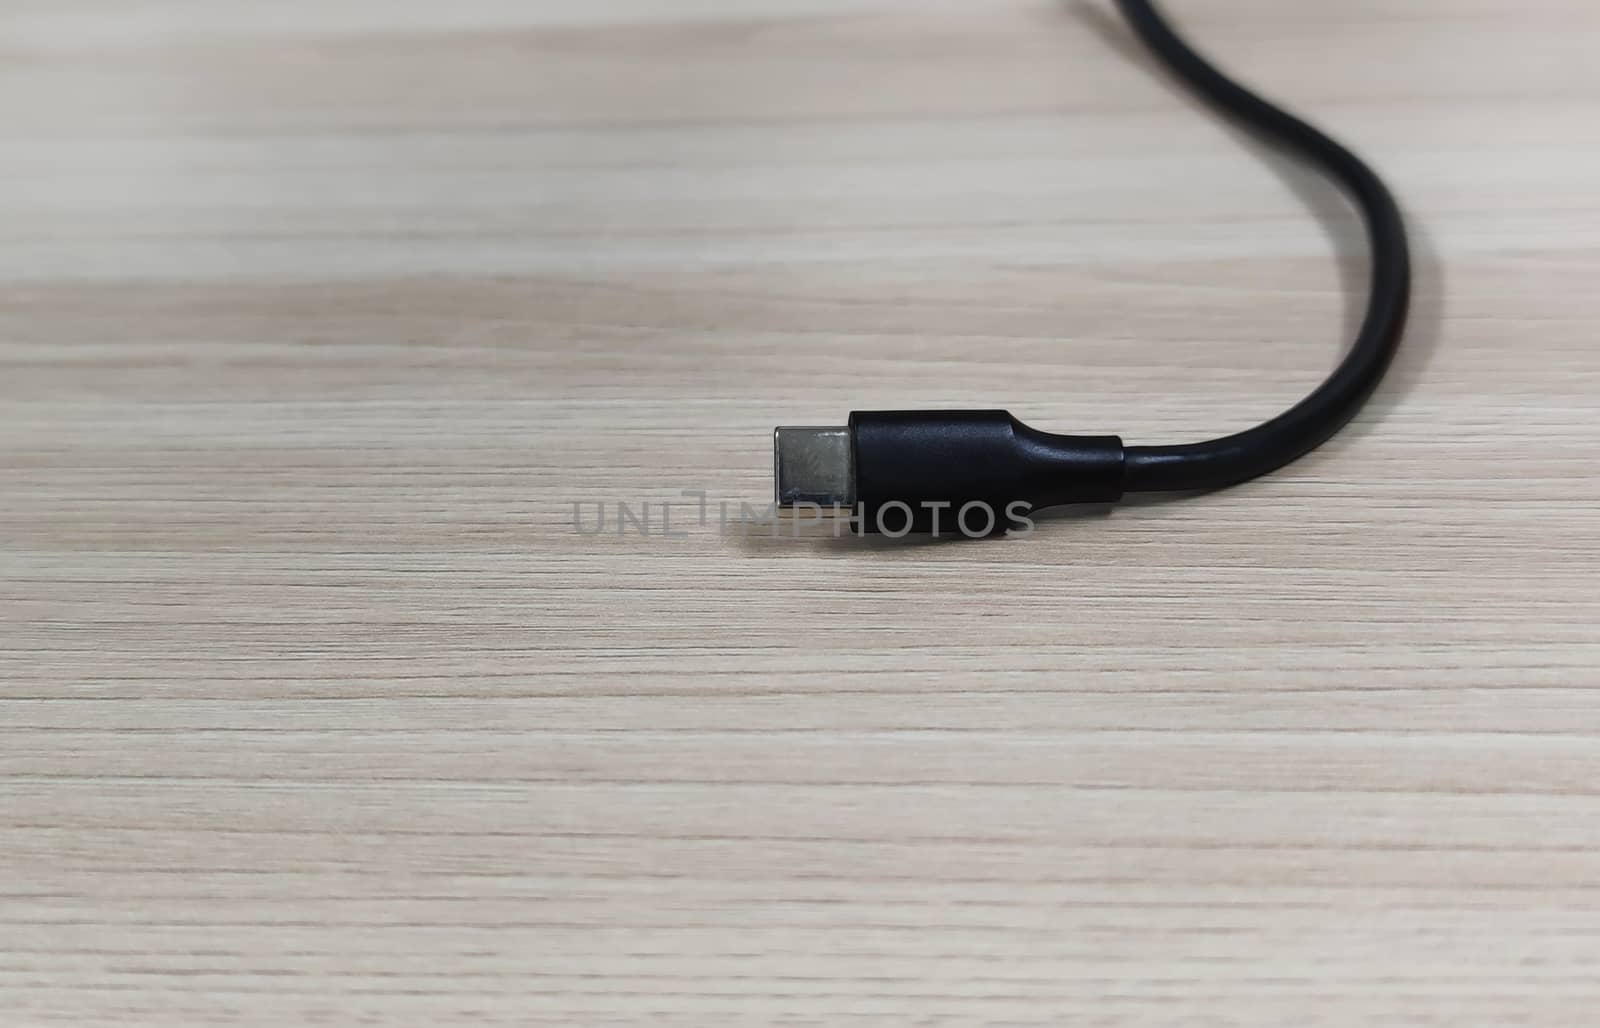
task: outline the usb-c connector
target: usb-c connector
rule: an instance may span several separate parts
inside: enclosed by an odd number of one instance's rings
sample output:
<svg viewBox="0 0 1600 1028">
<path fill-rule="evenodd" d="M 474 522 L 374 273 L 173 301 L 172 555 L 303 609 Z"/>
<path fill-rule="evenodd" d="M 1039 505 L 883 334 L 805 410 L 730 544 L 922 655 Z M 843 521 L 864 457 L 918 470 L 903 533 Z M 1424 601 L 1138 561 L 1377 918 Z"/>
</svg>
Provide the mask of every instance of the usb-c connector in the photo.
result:
<svg viewBox="0 0 1600 1028">
<path fill-rule="evenodd" d="M 1054 435 L 1029 428 L 1004 411 L 930 411 L 922 412 L 855 412 L 843 429 L 778 429 L 774 435 L 779 509 L 813 505 L 823 508 L 853 507 L 859 532 L 935 532 L 940 524 L 987 525 L 986 534 L 1002 532 L 1025 520 L 1034 509 L 1072 503 L 1112 503 L 1123 495 L 1124 447 L 1117 437 Z"/>
</svg>

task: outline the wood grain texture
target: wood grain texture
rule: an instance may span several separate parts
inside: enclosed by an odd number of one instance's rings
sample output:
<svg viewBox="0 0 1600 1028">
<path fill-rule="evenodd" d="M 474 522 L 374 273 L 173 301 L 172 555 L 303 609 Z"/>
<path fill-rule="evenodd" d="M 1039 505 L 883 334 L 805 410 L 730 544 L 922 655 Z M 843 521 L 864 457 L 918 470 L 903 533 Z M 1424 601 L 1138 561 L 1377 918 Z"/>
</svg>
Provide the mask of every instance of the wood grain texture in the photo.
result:
<svg viewBox="0 0 1600 1028">
<path fill-rule="evenodd" d="M 1205 117 L 1133 50 L 1105 6 L 1034 0 L 480 0 L 263 4 L 239 0 L 6 0 L 0 88 L 0 1020 L 9 1025 L 335 1024 L 788 1025 L 1590 1025 L 1600 993 L 1600 379 L 1599 8 L 1582 0 L 1221 0 L 1172 6 L 1211 53 L 1352 141 L 1391 175 L 1416 223 L 1420 280 L 1415 325 L 1397 369 L 1355 426 L 1288 471 L 1226 493 L 1045 522 L 1031 537 L 984 545 L 894 545 L 727 536 L 679 493 L 764 503 L 773 424 L 833 421 L 852 408 L 1004 405 L 1038 426 L 1168 442 L 1238 429 L 1284 408 L 1327 372 L 1358 311 L 1364 264 L 1353 217 L 1324 186 Z M 671 502 L 677 538 L 576 534 L 572 504 Z"/>
</svg>

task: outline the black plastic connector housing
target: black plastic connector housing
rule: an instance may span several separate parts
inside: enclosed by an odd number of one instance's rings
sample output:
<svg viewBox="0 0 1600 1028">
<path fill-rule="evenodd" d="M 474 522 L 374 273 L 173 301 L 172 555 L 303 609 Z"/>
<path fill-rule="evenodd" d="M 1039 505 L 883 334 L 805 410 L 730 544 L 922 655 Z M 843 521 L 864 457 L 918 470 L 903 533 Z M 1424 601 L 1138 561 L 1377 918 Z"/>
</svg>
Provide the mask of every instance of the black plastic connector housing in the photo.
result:
<svg viewBox="0 0 1600 1028">
<path fill-rule="evenodd" d="M 1003 410 L 953 411 L 854 412 L 849 419 L 857 532 L 969 534 L 982 530 L 993 514 L 989 532 L 997 534 L 1024 524 L 1023 517 L 1039 508 L 1078 503 L 1114 503 L 1123 496 L 1124 446 L 1116 436 L 1063 436 L 1031 429 Z"/>
</svg>

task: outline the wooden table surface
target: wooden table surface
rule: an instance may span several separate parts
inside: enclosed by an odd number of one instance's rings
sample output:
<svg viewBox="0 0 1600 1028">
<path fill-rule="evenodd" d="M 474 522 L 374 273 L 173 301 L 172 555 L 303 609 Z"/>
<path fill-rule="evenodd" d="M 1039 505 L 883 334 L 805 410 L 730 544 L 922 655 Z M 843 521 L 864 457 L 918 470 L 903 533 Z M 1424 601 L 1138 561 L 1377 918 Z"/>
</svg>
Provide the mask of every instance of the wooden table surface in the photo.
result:
<svg viewBox="0 0 1600 1028">
<path fill-rule="evenodd" d="M 1174 11 L 1210 53 L 1350 141 L 1390 175 L 1414 221 L 1420 278 L 1414 324 L 1397 367 L 1356 425 L 1288 471 L 1224 493 L 1042 521 L 1030 537 L 977 545 L 774 539 L 739 507 L 768 500 L 772 425 L 837 421 L 852 408 L 1004 406 L 1041 427 L 1174 442 L 1246 427 L 1300 397 L 1330 368 L 1359 310 L 1366 265 L 1355 219 L 1323 183 L 1222 128 L 1160 76 L 1101 3 L 908 0 L 323 0 L 4 0 L 0 88 L 0 1022 L 9 1025 L 335 1024 L 772 1025 L 1590 1025 L 1600 993 L 1600 136 L 1600 7 L 1583 0 L 1173 0 Z M 615 530 L 617 503 L 650 508 L 652 534 Z"/>
</svg>

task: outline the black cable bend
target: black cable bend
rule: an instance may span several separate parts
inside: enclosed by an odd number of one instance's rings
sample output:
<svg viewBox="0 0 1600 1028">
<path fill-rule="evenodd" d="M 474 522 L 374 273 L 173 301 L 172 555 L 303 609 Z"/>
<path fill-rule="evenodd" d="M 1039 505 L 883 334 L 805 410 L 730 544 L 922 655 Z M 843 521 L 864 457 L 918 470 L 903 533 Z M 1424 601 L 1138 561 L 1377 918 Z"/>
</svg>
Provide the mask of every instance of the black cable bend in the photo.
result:
<svg viewBox="0 0 1600 1028">
<path fill-rule="evenodd" d="M 1384 375 L 1399 346 L 1407 318 L 1411 279 L 1409 250 L 1402 216 L 1387 186 L 1360 158 L 1319 130 L 1261 98 L 1227 77 L 1181 39 L 1150 0 L 1116 0 L 1119 10 L 1147 47 L 1201 98 L 1271 142 L 1278 143 L 1324 171 L 1349 194 L 1364 218 L 1372 254 L 1370 295 L 1367 310 L 1353 346 L 1334 372 L 1311 394 L 1283 413 L 1247 431 L 1197 444 L 1127 447 L 1124 486 L 1127 491 L 1183 491 L 1213 489 L 1245 481 L 1278 469 L 1325 442 L 1355 415 Z"/>
</svg>

